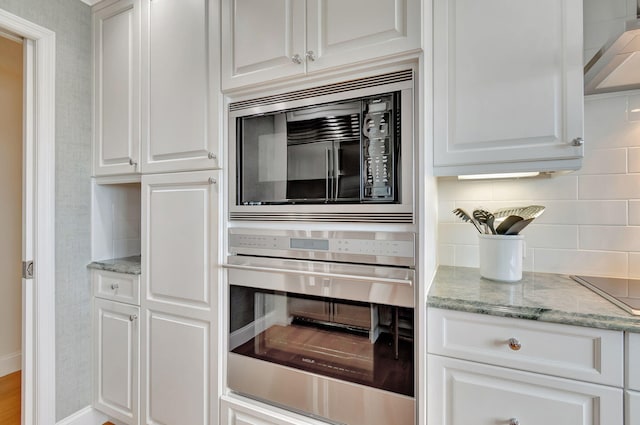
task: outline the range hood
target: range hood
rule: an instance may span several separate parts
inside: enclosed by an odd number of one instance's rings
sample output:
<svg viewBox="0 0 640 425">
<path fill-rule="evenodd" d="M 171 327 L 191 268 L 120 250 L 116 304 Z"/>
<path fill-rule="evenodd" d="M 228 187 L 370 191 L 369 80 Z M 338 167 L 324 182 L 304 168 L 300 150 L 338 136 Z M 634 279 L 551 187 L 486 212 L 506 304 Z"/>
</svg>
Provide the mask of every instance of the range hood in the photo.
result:
<svg viewBox="0 0 640 425">
<path fill-rule="evenodd" d="M 613 39 L 597 52 L 585 67 L 585 90 L 585 95 L 625 90 L 640 89 L 640 0 L 638 0 L 637 13 L 637 19 L 627 22 L 625 31 Z"/>
</svg>

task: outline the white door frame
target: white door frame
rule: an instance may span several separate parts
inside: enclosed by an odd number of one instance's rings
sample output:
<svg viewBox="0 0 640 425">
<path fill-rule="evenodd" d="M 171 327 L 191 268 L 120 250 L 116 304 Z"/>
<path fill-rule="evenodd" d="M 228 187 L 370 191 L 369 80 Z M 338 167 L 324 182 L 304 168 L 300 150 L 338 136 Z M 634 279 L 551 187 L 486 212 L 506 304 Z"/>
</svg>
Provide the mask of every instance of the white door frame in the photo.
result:
<svg viewBox="0 0 640 425">
<path fill-rule="evenodd" d="M 55 425 L 55 221 L 55 33 L 0 9 L 0 27 L 24 38 L 24 108 L 23 123 L 23 260 L 34 260 L 33 280 L 23 280 L 22 357 L 22 425 Z"/>
</svg>

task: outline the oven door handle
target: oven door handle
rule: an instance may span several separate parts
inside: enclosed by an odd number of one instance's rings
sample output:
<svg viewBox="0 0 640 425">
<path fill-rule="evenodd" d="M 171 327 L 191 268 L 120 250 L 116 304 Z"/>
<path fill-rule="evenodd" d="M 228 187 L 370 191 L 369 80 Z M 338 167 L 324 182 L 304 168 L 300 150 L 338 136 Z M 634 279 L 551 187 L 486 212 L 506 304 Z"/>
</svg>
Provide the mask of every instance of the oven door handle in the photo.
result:
<svg viewBox="0 0 640 425">
<path fill-rule="evenodd" d="M 276 273 L 281 273 L 301 275 L 344 279 L 365 281 L 369 282 L 373 281 L 385 283 L 413 286 L 413 281 L 406 279 L 398 279 L 381 277 L 344 274 L 331 273 L 311 271 L 297 270 L 276 268 L 230 264 L 226 263 L 221 265 L 225 268 L 252 271 L 258 271 Z"/>
</svg>

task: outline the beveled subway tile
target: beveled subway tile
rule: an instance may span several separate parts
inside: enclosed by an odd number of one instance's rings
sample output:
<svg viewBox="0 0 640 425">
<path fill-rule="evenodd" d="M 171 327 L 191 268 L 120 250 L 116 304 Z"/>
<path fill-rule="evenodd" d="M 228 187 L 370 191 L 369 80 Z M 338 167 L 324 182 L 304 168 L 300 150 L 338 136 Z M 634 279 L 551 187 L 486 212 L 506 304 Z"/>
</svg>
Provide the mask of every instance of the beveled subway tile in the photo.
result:
<svg viewBox="0 0 640 425">
<path fill-rule="evenodd" d="M 534 267 L 536 272 L 544 272 L 568 274 L 575 274 L 625 277 L 627 273 L 628 261 L 628 254 L 623 252 L 595 251 L 573 250 L 541 249 L 535 249 L 535 262 Z"/>
</svg>

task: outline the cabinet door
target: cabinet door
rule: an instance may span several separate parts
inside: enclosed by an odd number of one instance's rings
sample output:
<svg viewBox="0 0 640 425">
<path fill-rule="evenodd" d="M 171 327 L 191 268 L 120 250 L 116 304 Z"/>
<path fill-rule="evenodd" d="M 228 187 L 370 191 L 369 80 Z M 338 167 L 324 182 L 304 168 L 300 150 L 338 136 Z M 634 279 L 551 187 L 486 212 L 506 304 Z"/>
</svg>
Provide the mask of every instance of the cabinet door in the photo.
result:
<svg viewBox="0 0 640 425">
<path fill-rule="evenodd" d="M 218 13 L 214 2 L 203 0 L 143 0 L 143 63 L 142 168 L 147 173 L 217 168 L 218 146 L 218 59 L 216 55 L 217 39 L 214 35 L 217 30 Z"/>
<path fill-rule="evenodd" d="M 218 185 L 216 181 L 218 172 L 203 172 L 177 173 L 158 175 L 144 175 L 142 179 L 142 251 L 141 255 L 143 298 L 147 303 L 154 303 L 154 307 L 164 310 L 181 307 L 195 311 L 211 311 L 214 305 L 212 301 L 212 285 L 217 281 L 214 267 L 217 257 L 217 249 Z"/>
<path fill-rule="evenodd" d="M 151 424 L 176 425 L 212 425 L 217 422 L 211 420 L 212 399 L 218 399 L 211 396 L 211 327 L 209 321 L 186 318 L 182 315 L 174 315 L 148 309 L 145 325 L 145 337 L 147 350 L 144 374 L 146 423 Z"/>
<path fill-rule="evenodd" d="M 443 425 L 463 425 L 528 424 L 535 425 L 552 424 L 575 425 L 623 425 L 623 395 L 621 389 L 497 367 L 432 355 L 428 355 L 428 423 Z"/>
<path fill-rule="evenodd" d="M 217 251 L 218 189 L 215 180 L 219 172 L 211 171 L 142 176 L 142 270 L 141 281 L 142 299 L 141 303 L 145 317 L 142 325 L 143 355 L 142 381 L 143 417 L 148 424 L 180 425 L 212 425 L 216 423 L 217 387 L 217 360 L 211 355 L 216 352 L 217 329 L 212 325 L 217 314 Z"/>
<path fill-rule="evenodd" d="M 579 168 L 583 152 L 583 146 L 573 146 L 572 141 L 583 136 L 582 4 L 582 0 L 543 0 L 532 2 L 524 0 L 434 0 L 434 162 L 436 175 L 447 175 Z"/>
<path fill-rule="evenodd" d="M 305 70 L 305 1 L 299 0 L 222 0 L 222 71 L 223 89 L 229 89 L 252 84 L 304 74 Z"/>
<path fill-rule="evenodd" d="M 93 151 L 94 176 L 136 173 L 139 160 L 139 98 L 137 92 L 139 85 L 139 39 L 140 17 L 139 7 L 131 0 L 123 0 L 97 10 L 93 14 L 94 50 L 94 127 Z"/>
<path fill-rule="evenodd" d="M 308 21 L 306 59 L 308 71 L 340 66 L 369 59 L 373 59 L 420 48 L 421 44 L 420 12 L 421 14 L 420 1 L 412 0 L 308 0 Z"/>
<path fill-rule="evenodd" d="M 95 378 L 94 407 L 106 414 L 126 424 L 133 425 L 138 423 L 138 366 L 139 334 L 138 325 L 139 307 L 103 300 L 95 298 L 94 303 L 94 326 Z"/>
</svg>

